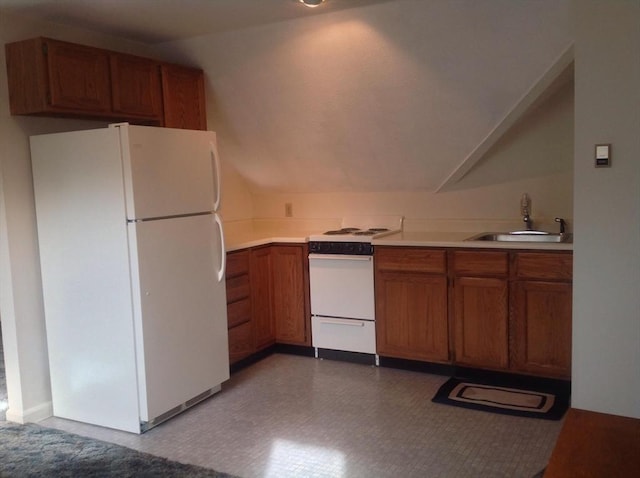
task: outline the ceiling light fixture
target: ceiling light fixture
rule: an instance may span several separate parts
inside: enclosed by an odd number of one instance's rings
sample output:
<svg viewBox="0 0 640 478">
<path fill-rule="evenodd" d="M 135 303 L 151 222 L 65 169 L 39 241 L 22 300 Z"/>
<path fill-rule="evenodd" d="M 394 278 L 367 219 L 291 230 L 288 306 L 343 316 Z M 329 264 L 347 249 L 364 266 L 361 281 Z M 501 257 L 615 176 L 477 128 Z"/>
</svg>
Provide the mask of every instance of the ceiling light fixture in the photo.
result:
<svg viewBox="0 0 640 478">
<path fill-rule="evenodd" d="M 318 6 L 324 2 L 324 0 L 298 0 L 306 6 L 312 8 L 314 8 Z"/>
</svg>

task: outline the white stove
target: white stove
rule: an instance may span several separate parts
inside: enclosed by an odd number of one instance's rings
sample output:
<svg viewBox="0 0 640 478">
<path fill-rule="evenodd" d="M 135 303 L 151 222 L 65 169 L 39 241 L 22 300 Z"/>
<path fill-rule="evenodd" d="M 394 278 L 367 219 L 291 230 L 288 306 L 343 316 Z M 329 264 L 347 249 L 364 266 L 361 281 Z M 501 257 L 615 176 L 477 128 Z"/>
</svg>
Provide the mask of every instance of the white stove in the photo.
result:
<svg viewBox="0 0 640 478">
<path fill-rule="evenodd" d="M 402 231 L 403 216 L 352 217 L 343 218 L 342 228 L 309 237 L 309 259 L 310 291 L 312 322 L 312 342 L 317 358 L 320 350 L 328 350 L 364 354 L 374 358 L 377 366 L 378 360 L 376 350 L 373 251 L 372 239 Z"/>
</svg>

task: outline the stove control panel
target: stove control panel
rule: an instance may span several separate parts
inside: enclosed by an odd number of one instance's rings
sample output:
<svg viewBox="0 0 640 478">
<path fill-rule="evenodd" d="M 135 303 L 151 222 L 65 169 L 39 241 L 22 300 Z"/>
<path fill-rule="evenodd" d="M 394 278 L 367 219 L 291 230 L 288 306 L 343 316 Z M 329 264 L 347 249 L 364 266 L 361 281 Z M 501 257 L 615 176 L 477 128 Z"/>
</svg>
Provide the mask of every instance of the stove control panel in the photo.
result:
<svg viewBox="0 0 640 478">
<path fill-rule="evenodd" d="M 322 241 L 309 241 L 309 253 L 324 254 L 360 255 L 373 255 L 373 244 L 366 242 L 344 242 Z"/>
</svg>

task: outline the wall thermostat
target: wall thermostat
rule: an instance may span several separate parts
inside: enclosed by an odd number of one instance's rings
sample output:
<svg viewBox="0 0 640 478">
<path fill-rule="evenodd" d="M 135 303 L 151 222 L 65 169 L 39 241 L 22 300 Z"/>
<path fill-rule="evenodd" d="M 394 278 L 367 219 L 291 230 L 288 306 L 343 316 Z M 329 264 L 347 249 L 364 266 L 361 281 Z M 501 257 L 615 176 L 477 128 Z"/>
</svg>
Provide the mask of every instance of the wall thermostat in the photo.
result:
<svg viewBox="0 0 640 478">
<path fill-rule="evenodd" d="M 595 167 L 611 167 L 611 144 L 596 144 L 595 147 Z"/>
</svg>

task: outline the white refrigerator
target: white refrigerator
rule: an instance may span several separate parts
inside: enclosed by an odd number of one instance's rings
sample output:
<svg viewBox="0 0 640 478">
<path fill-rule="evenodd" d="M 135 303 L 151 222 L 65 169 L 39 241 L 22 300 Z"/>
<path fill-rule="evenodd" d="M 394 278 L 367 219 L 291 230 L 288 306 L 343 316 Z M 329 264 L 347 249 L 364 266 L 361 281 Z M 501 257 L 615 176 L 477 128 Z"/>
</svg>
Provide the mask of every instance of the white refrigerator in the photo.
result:
<svg viewBox="0 0 640 478">
<path fill-rule="evenodd" d="M 222 223 L 217 213 L 220 203 L 220 176 L 215 133 L 209 132 L 117 124 L 101 129 L 34 136 L 30 139 L 54 416 L 137 433 L 141 433 L 219 391 L 229 374 L 225 279 L 225 252 Z"/>
</svg>

